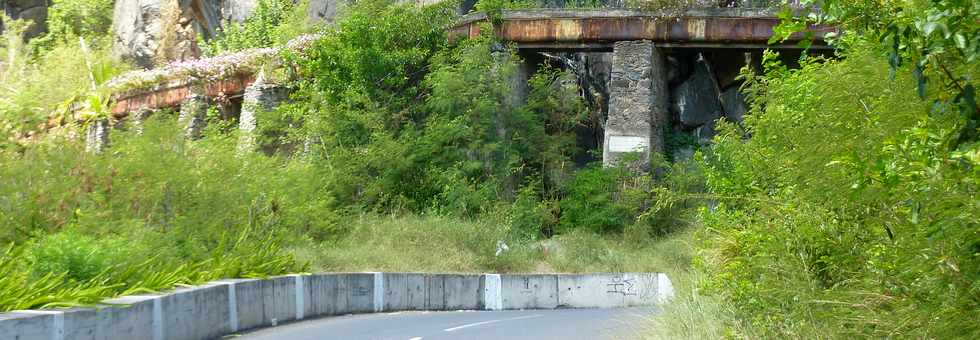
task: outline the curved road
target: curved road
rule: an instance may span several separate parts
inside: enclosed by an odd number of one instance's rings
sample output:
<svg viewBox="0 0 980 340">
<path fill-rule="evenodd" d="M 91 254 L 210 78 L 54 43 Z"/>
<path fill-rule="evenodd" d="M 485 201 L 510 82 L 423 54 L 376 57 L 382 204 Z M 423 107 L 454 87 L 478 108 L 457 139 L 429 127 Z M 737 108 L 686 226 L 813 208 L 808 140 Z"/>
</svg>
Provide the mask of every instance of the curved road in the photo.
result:
<svg viewBox="0 0 980 340">
<path fill-rule="evenodd" d="M 656 311 L 650 308 L 628 308 L 624 309 L 569 309 L 547 310 L 492 311 L 423 312 L 408 312 L 352 315 L 309 320 L 276 327 L 263 329 L 242 335 L 239 339 L 258 340 L 284 339 L 297 340 L 342 339 L 387 339 L 410 340 L 459 339 L 612 339 L 635 338 L 647 327 L 649 317 Z"/>
</svg>

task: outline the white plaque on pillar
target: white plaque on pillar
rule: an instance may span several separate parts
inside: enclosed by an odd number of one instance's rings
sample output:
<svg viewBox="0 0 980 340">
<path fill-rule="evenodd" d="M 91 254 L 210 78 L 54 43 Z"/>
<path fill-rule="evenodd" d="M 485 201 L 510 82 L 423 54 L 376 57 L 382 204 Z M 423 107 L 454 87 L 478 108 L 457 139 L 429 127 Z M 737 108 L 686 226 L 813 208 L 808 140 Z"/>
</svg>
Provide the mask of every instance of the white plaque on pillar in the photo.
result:
<svg viewBox="0 0 980 340">
<path fill-rule="evenodd" d="M 649 146 L 649 139 L 645 137 L 631 136 L 610 136 L 608 150 L 611 152 L 641 152 L 646 150 Z"/>
</svg>

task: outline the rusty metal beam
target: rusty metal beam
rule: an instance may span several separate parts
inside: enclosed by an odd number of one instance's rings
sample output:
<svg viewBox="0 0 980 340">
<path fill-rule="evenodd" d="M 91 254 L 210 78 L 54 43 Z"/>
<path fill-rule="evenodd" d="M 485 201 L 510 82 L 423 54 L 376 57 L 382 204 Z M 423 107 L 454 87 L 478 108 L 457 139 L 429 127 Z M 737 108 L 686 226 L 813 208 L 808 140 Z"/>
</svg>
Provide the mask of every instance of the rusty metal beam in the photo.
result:
<svg viewBox="0 0 980 340">
<path fill-rule="evenodd" d="M 767 43 L 779 21 L 774 12 L 755 10 L 718 8 L 686 11 L 674 13 L 600 9 L 594 10 L 538 9 L 529 10 L 503 11 L 499 22 L 493 26 L 494 33 L 501 39 L 515 43 L 522 50 L 611 51 L 613 42 L 629 40 L 652 40 L 661 48 L 731 49 L 747 50 L 768 48 L 799 49 L 795 44 L 805 36 L 799 33 L 783 43 L 774 46 Z M 143 108 L 163 108 L 179 106 L 194 87 L 203 87 L 204 95 L 210 97 L 239 95 L 255 80 L 250 74 L 203 84 L 189 83 L 162 84 L 155 89 L 116 94 L 112 113 L 119 118 Z M 479 36 L 490 20 L 484 13 L 475 13 L 466 16 L 448 32 L 451 39 Z M 810 28 L 814 39 L 813 49 L 828 49 L 823 40 L 824 33 L 836 31 L 833 27 L 815 26 Z"/>
<path fill-rule="evenodd" d="M 124 117 L 130 112 L 135 112 L 142 108 L 154 109 L 175 107 L 180 105 L 197 86 L 205 97 L 225 96 L 231 98 L 242 94 L 247 86 L 254 82 L 254 76 L 244 76 L 200 84 L 194 83 L 176 84 L 153 90 L 147 90 L 134 93 L 117 95 L 114 99 L 115 103 L 112 109 L 112 114 L 118 118 Z"/>
<path fill-rule="evenodd" d="M 768 41 L 773 33 L 773 28 L 779 24 L 779 19 L 772 12 L 729 9 L 690 11 L 670 13 L 617 10 L 560 10 L 539 9 L 535 10 L 505 11 L 493 27 L 494 33 L 500 39 L 515 43 L 518 48 L 565 50 L 608 50 L 615 41 L 646 40 L 654 41 L 665 47 L 678 48 L 800 48 L 795 44 L 804 38 L 804 33 L 797 33 L 781 44 L 769 46 Z M 477 13 L 468 16 L 450 30 L 450 38 L 477 37 L 491 20 L 484 14 Z M 826 48 L 823 39 L 823 34 L 836 31 L 834 27 L 814 26 L 809 29 L 813 35 L 814 49 Z"/>
</svg>

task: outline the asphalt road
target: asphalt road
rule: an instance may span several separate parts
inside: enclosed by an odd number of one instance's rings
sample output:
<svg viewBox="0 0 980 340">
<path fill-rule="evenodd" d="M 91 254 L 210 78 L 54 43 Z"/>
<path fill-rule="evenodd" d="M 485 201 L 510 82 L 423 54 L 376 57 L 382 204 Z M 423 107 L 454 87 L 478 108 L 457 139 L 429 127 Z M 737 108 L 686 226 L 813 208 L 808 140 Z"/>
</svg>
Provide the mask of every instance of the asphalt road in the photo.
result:
<svg viewBox="0 0 980 340">
<path fill-rule="evenodd" d="M 304 321 L 256 331 L 242 335 L 239 339 L 258 340 L 283 339 L 293 340 L 334 339 L 387 339 L 410 340 L 461 339 L 627 339 L 637 337 L 648 324 L 649 317 L 656 311 L 649 308 L 628 308 L 624 309 L 575 309 L 507 311 L 409 312 L 369 314 L 332 317 Z"/>
</svg>

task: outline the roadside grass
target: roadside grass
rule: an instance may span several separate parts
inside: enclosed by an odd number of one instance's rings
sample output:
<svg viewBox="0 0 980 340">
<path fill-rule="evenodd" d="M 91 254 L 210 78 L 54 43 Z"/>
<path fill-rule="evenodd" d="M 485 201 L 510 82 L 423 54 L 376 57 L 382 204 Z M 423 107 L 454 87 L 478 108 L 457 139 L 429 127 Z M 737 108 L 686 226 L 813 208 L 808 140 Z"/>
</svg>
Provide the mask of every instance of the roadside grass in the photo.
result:
<svg viewBox="0 0 980 340">
<path fill-rule="evenodd" d="M 492 219 L 468 220 L 454 217 L 409 215 L 405 216 L 387 216 L 363 215 L 350 222 L 350 233 L 338 240 L 321 242 L 301 242 L 290 248 L 300 262 L 311 262 L 313 271 L 367 271 L 440 272 L 540 272 L 570 273 L 593 272 L 665 272 L 676 282 L 685 284 L 692 256 L 690 242 L 693 233 L 685 230 L 663 237 L 647 237 L 639 239 L 618 235 L 602 235 L 583 230 L 577 230 L 542 241 L 523 241 L 512 236 L 509 227 Z M 508 245 L 508 250 L 496 255 L 498 240 Z"/>
</svg>

